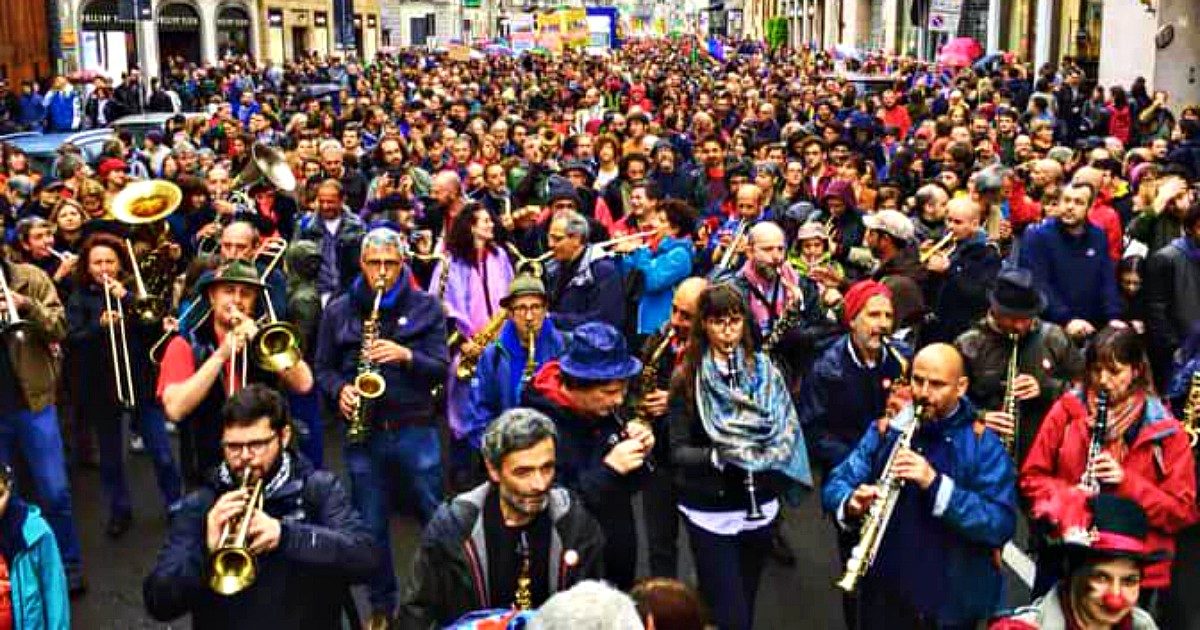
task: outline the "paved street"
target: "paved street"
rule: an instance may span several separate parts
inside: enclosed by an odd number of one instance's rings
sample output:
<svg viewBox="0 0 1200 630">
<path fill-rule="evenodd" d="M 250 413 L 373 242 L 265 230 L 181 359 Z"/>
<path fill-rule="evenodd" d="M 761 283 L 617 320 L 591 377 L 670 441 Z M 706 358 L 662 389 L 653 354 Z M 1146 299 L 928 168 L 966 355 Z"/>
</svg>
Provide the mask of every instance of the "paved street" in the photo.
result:
<svg viewBox="0 0 1200 630">
<path fill-rule="evenodd" d="M 104 519 L 98 470 L 75 471 L 73 489 L 90 591 L 73 605 L 73 628 L 90 630 L 122 630 L 140 628 L 190 628 L 185 620 L 168 625 L 155 623 L 142 611 L 141 580 L 152 564 L 163 537 L 165 522 L 149 459 L 141 455 L 129 455 L 129 467 L 136 514 L 134 528 L 120 542 L 109 541 L 102 532 Z M 819 515 L 818 497 L 811 493 L 800 507 L 787 513 L 786 526 L 799 558 L 794 569 L 768 564 L 759 598 L 758 627 L 766 629 L 787 628 L 837 629 L 841 627 L 840 599 L 833 584 L 840 572 L 831 525 Z M 418 535 L 415 519 L 398 515 L 392 521 L 392 538 L 397 566 L 403 581 Z M 682 556 L 685 581 L 696 583 L 687 551 Z M 1025 591 L 1011 579 L 1010 597 L 1015 602 Z M 337 449 L 327 449 L 336 467 L 341 467 Z M 644 551 L 639 565 L 645 570 Z"/>
</svg>

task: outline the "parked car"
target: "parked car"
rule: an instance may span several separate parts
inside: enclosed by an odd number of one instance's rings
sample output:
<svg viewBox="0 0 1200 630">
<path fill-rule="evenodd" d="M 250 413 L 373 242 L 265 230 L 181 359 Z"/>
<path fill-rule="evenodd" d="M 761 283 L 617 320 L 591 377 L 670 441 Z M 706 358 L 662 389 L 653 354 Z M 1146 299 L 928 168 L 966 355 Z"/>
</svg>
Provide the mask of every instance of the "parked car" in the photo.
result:
<svg viewBox="0 0 1200 630">
<path fill-rule="evenodd" d="M 53 170 L 54 164 L 59 155 L 58 150 L 61 145 L 69 143 L 80 149 L 89 165 L 96 167 L 105 142 L 116 138 L 116 133 L 111 127 L 80 132 L 62 133 L 21 132 L 0 136 L 0 143 L 6 143 L 22 150 L 28 157 L 30 165 L 45 176 L 57 177 Z"/>
</svg>

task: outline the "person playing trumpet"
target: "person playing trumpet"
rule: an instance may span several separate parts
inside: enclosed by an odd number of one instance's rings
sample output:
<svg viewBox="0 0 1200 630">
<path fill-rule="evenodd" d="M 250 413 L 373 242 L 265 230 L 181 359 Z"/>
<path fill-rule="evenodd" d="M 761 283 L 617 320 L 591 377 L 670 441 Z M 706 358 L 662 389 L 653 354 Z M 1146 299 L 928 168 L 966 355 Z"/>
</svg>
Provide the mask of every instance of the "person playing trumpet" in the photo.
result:
<svg viewBox="0 0 1200 630">
<path fill-rule="evenodd" d="M 1001 258 L 997 249 L 989 242 L 982 228 L 981 207 L 969 198 L 956 198 L 947 203 L 946 230 L 951 237 L 952 249 L 938 251 L 927 257 L 924 266 L 929 275 L 925 287 L 929 305 L 934 316 L 922 329 L 923 342 L 951 342 L 986 313 L 988 306 L 988 292 L 1000 270 Z"/>
<path fill-rule="evenodd" d="M 190 483 L 198 482 L 202 473 L 220 461 L 220 428 L 216 422 L 221 406 L 228 396 L 250 383 L 262 382 L 269 383 L 289 392 L 301 394 L 308 392 L 313 386 L 313 373 L 303 359 L 283 371 L 273 374 L 254 365 L 252 343 L 259 328 L 255 318 L 259 308 L 262 284 L 254 267 L 245 261 L 235 260 L 202 275 L 195 290 L 206 299 L 211 313 L 207 319 L 168 342 L 160 367 L 157 392 L 169 420 L 180 424 L 184 475 Z"/>
<path fill-rule="evenodd" d="M 218 418 L 220 459 L 206 474 L 205 483 L 184 498 L 171 523 L 153 569 L 144 579 L 142 592 L 146 609 L 158 621 L 168 622 L 190 614 L 197 630 L 277 627 L 300 628 L 341 628 L 350 585 L 365 580 L 378 563 L 379 552 L 337 475 L 316 469 L 291 447 L 292 429 L 283 396 L 272 388 L 257 383 L 240 390 L 225 402 Z M 221 545 L 222 533 L 231 520 L 249 518 L 245 548 L 256 561 L 253 583 L 233 597 L 219 594 L 207 587 L 211 554 Z M 240 480 L 247 473 L 263 482 L 262 505 L 247 506 L 249 491 Z"/>
<path fill-rule="evenodd" d="M 642 216 L 640 228 L 654 233 L 645 240 L 631 239 L 615 243 L 612 250 L 623 255 L 620 260 L 620 268 L 628 282 L 633 274 L 640 276 L 642 291 L 635 313 L 634 331 L 639 339 L 658 331 L 668 319 L 672 296 L 676 286 L 692 273 L 693 247 L 688 235 L 692 233 L 695 222 L 693 210 L 680 200 L 669 200 L 656 205 Z"/>
<path fill-rule="evenodd" d="M 113 539 L 122 536 L 132 525 L 132 505 L 124 468 L 123 434 L 126 414 L 132 413 L 152 459 L 164 506 L 171 506 L 182 496 L 182 488 L 161 409 L 152 400 L 151 382 L 145 378 L 127 379 L 130 374 L 150 374 L 144 340 L 155 331 L 140 324 L 133 312 L 134 295 L 121 284 L 129 269 L 124 243 L 111 235 L 99 233 L 87 238 L 81 250 L 82 265 L 76 274 L 75 285 L 67 303 L 68 341 L 75 359 L 80 363 L 78 390 L 85 396 L 85 404 L 78 405 L 81 423 L 97 432 L 102 486 L 109 503 L 109 519 L 104 533 Z M 122 320 L 114 303 L 122 302 L 124 312 L 131 315 Z M 111 335 L 127 343 L 116 346 Z M 126 360 L 131 369 L 125 373 Z"/>
</svg>

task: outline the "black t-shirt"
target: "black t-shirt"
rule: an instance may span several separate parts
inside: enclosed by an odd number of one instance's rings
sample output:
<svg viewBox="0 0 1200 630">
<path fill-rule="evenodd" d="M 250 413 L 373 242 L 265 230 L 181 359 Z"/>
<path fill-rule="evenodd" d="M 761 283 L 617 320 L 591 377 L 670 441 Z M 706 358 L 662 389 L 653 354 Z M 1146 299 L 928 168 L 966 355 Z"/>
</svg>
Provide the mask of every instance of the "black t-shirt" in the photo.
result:
<svg viewBox="0 0 1200 630">
<path fill-rule="evenodd" d="M 512 607 L 521 563 L 520 542 L 522 534 L 525 534 L 529 552 L 532 604 L 534 608 L 538 607 L 548 598 L 549 590 L 548 562 L 551 520 L 545 511 L 524 527 L 513 528 L 505 526 L 500 509 L 500 489 L 493 487 L 484 505 L 484 527 L 487 550 L 486 554 L 490 601 L 493 607 L 502 608 Z"/>
</svg>

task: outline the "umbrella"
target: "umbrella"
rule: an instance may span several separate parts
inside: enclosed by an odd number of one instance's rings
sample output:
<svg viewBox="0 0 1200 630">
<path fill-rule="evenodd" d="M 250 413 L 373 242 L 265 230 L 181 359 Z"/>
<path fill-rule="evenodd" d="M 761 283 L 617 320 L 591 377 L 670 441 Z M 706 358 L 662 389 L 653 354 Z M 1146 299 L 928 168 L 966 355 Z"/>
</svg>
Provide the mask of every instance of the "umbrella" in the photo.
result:
<svg viewBox="0 0 1200 630">
<path fill-rule="evenodd" d="M 504 45 L 495 43 L 486 45 L 483 48 L 483 52 L 490 55 L 499 56 L 509 56 L 513 55 L 512 49 Z"/>
<path fill-rule="evenodd" d="M 938 62 L 946 65 L 957 66 L 970 66 L 972 62 L 981 56 L 984 52 L 982 47 L 975 39 L 968 37 L 956 37 L 943 46 L 938 56 Z"/>
<path fill-rule="evenodd" d="M 852 45 L 846 44 L 836 44 L 833 48 L 835 58 L 840 59 L 852 59 L 860 61 L 862 60 L 862 52 Z"/>
<path fill-rule="evenodd" d="M 93 69 L 80 69 L 68 75 L 68 80 L 75 82 L 90 82 L 99 77 L 104 75 L 100 72 Z"/>
</svg>

